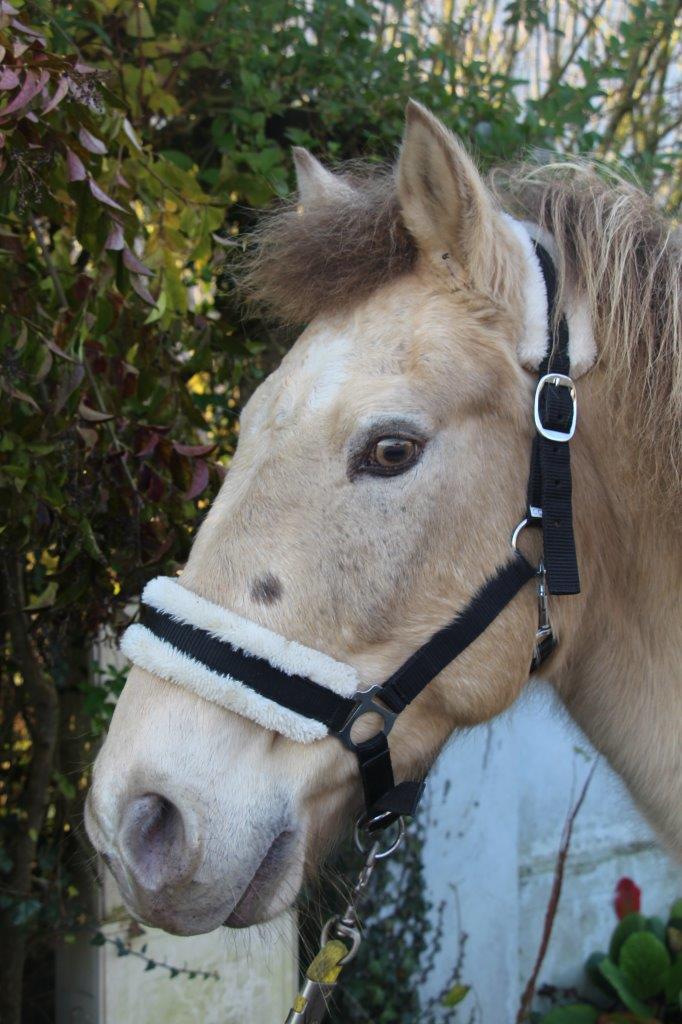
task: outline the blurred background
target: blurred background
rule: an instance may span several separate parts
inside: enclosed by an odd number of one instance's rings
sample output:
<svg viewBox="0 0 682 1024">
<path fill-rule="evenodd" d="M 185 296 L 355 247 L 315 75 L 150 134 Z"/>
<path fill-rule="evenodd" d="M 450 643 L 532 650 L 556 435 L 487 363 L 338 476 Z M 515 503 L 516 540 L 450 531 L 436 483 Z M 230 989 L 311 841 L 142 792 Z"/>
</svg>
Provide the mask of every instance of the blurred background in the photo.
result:
<svg viewBox="0 0 682 1024">
<path fill-rule="evenodd" d="M 557 153 L 588 156 L 653 190 L 673 216 L 682 198 L 680 33 L 682 4 L 676 0 L 497 0 L 384 3 L 377 0 L 74 0 L 67 2 L 0 0 L 0 859 L 0 1019 L 3 1023 L 176 1021 L 273 1022 L 285 1016 L 297 979 L 298 940 L 292 919 L 261 935 L 215 935 L 187 941 L 145 932 L 126 917 L 110 884 L 103 884 L 81 825 L 89 767 L 124 679 L 113 643 L 146 579 L 182 565 L 198 523 L 223 479 L 237 440 L 239 408 L 292 339 L 237 306 L 229 267 L 260 210 L 293 188 L 291 145 L 304 145 L 328 163 L 359 157 L 386 163 L 396 155 L 407 97 L 422 100 L 465 140 L 484 168 L 530 154 L 549 160 Z M 540 692 L 502 721 L 476 731 L 445 753 L 401 869 L 386 875 L 368 912 L 376 927 L 335 1014 L 338 1021 L 467 1022 L 482 1024 L 529 1019 L 520 999 L 536 958 L 567 819 L 592 768 L 593 754 Z M 622 874 L 635 874 L 656 914 L 667 910 L 679 878 L 604 767 L 598 765 L 564 855 L 564 895 L 536 988 L 549 986 L 533 1011 L 544 1014 L 585 981 L 580 965 L 592 948 L 608 946 L 614 884 Z M 315 927 L 306 926 L 300 956 L 316 942 Z M 597 1021 L 586 1015 L 550 1018 L 558 1024 Z M 308 893 L 309 913 L 317 920 L 321 895 Z"/>
</svg>

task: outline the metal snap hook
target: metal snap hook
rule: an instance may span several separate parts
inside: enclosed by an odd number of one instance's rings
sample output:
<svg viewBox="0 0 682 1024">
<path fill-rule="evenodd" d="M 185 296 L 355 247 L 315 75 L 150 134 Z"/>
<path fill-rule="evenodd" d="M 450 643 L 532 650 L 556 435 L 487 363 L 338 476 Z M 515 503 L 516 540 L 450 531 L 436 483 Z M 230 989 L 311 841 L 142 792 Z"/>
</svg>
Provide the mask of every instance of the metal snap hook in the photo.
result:
<svg viewBox="0 0 682 1024">
<path fill-rule="evenodd" d="M 362 940 L 362 935 L 358 926 L 343 919 L 340 915 L 336 914 L 326 921 L 321 931 L 320 944 L 323 948 L 330 939 L 333 930 L 334 935 L 341 939 L 349 939 L 351 944 L 349 951 L 337 964 L 341 967 L 345 966 L 355 958 Z"/>
</svg>

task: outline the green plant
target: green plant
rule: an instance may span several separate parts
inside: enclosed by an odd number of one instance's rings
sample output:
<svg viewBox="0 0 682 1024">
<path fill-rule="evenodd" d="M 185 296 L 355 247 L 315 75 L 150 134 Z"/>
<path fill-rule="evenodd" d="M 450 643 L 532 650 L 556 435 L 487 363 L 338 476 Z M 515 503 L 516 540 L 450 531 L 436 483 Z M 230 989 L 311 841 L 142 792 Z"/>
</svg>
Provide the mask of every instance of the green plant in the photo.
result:
<svg viewBox="0 0 682 1024">
<path fill-rule="evenodd" d="M 682 1021 L 682 901 L 678 900 L 672 905 L 667 922 L 657 917 L 646 917 L 640 911 L 640 891 L 630 879 L 624 878 L 618 883 L 615 904 L 619 920 L 611 936 L 608 953 L 595 952 L 588 959 L 585 970 L 588 979 L 601 994 L 601 999 L 555 1007 L 539 1018 L 539 1024 L 624 1024 L 628 1021 L 663 1022 L 675 1024 Z"/>
</svg>

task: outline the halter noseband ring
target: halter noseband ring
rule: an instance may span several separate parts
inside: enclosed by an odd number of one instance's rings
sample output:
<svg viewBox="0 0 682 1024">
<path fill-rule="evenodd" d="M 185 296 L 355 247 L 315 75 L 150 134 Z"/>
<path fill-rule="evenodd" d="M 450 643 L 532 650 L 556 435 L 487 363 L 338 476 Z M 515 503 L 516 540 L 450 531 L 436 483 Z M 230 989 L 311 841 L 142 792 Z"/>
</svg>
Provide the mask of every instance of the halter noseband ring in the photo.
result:
<svg viewBox="0 0 682 1024">
<path fill-rule="evenodd" d="M 120 648 L 137 665 L 297 741 L 311 742 L 332 734 L 356 755 L 364 790 L 366 827 L 373 831 L 385 828 L 399 816 L 414 814 L 424 783 L 410 780 L 395 784 L 387 738 L 397 718 L 437 675 L 480 636 L 531 578 L 537 578 L 539 617 L 530 672 L 535 671 L 557 646 L 547 611 L 547 594 L 576 594 L 580 588 L 573 532 L 569 444 L 576 427 L 576 392 L 570 373 L 568 325 L 565 316 L 555 314 L 557 283 L 555 266 L 543 246 L 533 243 L 546 290 L 548 318 L 548 351 L 540 366 L 534 404 L 535 435 L 532 449 L 526 513 L 512 535 L 512 556 L 488 578 L 465 607 L 406 660 L 386 681 L 363 690 L 357 670 L 320 652 L 287 639 L 194 594 L 173 578 L 157 577 L 143 591 L 140 621 L 127 628 Z M 543 554 L 539 568 L 533 567 L 517 549 L 518 536 L 525 527 L 542 528 Z M 351 733 L 356 722 L 370 713 L 381 718 L 381 729 L 367 740 L 355 742 Z"/>
</svg>

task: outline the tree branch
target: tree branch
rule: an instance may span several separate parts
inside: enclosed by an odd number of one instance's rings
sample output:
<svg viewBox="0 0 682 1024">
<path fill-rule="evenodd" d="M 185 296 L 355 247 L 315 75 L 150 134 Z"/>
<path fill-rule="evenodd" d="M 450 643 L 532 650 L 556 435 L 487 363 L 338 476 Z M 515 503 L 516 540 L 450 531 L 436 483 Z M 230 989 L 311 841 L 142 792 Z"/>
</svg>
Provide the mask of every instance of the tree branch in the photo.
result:
<svg viewBox="0 0 682 1024">
<path fill-rule="evenodd" d="M 16 837 L 9 851 L 13 864 L 7 880 L 7 891 L 16 899 L 28 898 L 31 890 L 31 867 L 36 855 L 38 836 L 42 828 L 48 801 L 58 727 L 58 703 L 56 691 L 42 664 L 31 638 L 28 619 L 24 610 L 26 605 L 22 564 L 19 554 L 4 551 L 0 566 L 0 593 L 6 614 L 12 657 L 21 672 L 23 683 L 20 689 L 23 714 L 31 737 L 31 758 L 22 799 L 23 816 L 19 819 Z M 22 980 L 26 948 L 26 932 L 22 926 L 15 924 L 13 914 L 14 908 L 11 904 L 0 917 L 0 945 L 4 951 L 0 964 L 0 1020 L 5 1024 L 21 1024 Z"/>
<path fill-rule="evenodd" d="M 545 916 L 543 931 L 533 970 L 523 993 L 516 1019 L 516 1024 L 520 1024 L 527 1019 L 535 993 L 538 977 L 545 958 L 551 937 L 558 909 L 563 883 L 566 863 L 570 847 L 574 825 L 585 799 L 599 760 L 596 757 L 591 766 L 578 798 L 568 815 L 564 827 L 561 842 L 557 855 L 551 892 Z"/>
</svg>

